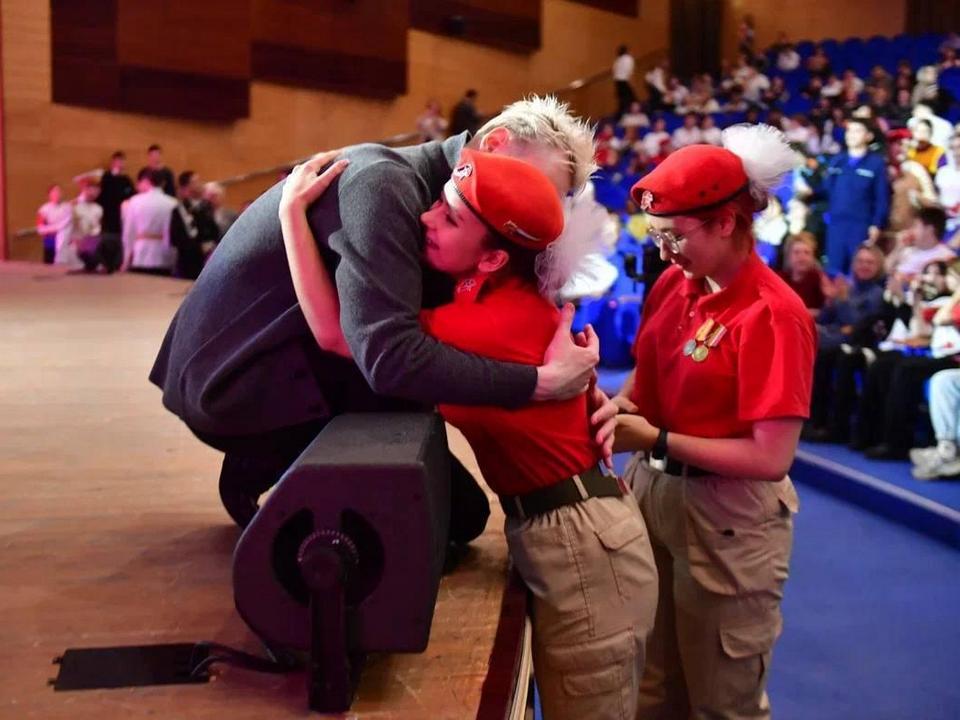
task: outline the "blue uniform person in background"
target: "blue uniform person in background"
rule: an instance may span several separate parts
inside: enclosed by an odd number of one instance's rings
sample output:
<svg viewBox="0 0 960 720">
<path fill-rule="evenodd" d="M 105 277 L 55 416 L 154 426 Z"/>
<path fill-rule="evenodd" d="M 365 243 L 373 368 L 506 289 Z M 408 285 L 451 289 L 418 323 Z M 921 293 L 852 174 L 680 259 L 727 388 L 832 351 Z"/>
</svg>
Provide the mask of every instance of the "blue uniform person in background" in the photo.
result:
<svg viewBox="0 0 960 720">
<path fill-rule="evenodd" d="M 868 147 L 873 139 L 873 130 L 863 119 L 851 118 L 847 122 L 845 134 L 847 150 L 837 155 L 828 165 L 823 192 L 827 195 L 829 216 L 826 235 L 827 266 L 830 272 L 848 273 L 853 255 L 864 242 L 875 243 L 879 237 L 880 230 L 885 226 L 889 212 L 890 190 L 885 161 L 881 154 L 869 151 Z"/>
</svg>

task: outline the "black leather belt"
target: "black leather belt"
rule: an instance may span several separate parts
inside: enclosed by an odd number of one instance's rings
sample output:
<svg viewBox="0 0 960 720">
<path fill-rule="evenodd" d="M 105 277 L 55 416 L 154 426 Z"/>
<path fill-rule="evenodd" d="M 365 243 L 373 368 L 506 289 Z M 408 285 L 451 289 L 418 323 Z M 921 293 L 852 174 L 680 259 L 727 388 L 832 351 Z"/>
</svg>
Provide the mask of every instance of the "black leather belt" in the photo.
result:
<svg viewBox="0 0 960 720">
<path fill-rule="evenodd" d="M 592 497 L 614 497 L 623 495 L 626 491 L 618 477 L 608 474 L 599 465 L 548 487 L 542 488 L 520 495 L 498 495 L 499 499 L 505 514 L 510 517 L 523 519 L 548 512 L 560 507 L 577 503 Z"/>
<path fill-rule="evenodd" d="M 718 474 L 692 465 L 683 463 L 668 456 L 665 460 L 665 466 L 661 472 L 674 476 L 681 477 L 698 477 Z M 646 453 L 647 462 L 652 464 L 657 462 L 651 457 L 649 453 Z M 653 465 L 654 469 L 658 469 L 660 463 Z"/>
</svg>

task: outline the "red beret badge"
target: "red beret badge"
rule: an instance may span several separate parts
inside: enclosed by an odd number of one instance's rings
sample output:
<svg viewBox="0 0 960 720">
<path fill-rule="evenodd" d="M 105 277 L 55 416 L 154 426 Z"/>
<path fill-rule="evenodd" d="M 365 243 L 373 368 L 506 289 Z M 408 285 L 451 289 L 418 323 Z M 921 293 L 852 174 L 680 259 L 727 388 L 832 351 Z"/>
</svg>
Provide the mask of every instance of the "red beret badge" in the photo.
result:
<svg viewBox="0 0 960 720">
<path fill-rule="evenodd" d="M 652 192 L 646 189 L 642 194 L 640 204 L 640 209 L 645 212 L 649 210 L 652 206 L 654 201 L 654 197 Z"/>
</svg>

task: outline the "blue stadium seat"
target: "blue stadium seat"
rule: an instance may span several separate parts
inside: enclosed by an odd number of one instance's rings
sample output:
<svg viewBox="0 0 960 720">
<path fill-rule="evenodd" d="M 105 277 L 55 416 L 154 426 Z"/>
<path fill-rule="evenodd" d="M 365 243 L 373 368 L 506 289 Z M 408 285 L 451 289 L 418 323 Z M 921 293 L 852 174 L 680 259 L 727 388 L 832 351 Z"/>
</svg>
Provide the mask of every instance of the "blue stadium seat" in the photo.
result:
<svg viewBox="0 0 960 720">
<path fill-rule="evenodd" d="M 941 87 L 949 92 L 953 97 L 955 101 L 960 101 L 960 68 L 952 68 L 941 73 L 939 77 L 939 83 Z"/>
<path fill-rule="evenodd" d="M 841 43 L 840 47 L 841 55 L 844 60 L 843 66 L 836 69 L 841 71 L 847 68 L 851 68 L 861 76 L 865 74 L 863 67 L 866 57 L 866 53 L 864 43 L 861 38 L 849 38 Z"/>
<path fill-rule="evenodd" d="M 811 55 L 813 51 L 814 43 L 808 40 L 797 42 L 796 46 L 796 50 L 803 60 L 807 58 Z"/>
</svg>

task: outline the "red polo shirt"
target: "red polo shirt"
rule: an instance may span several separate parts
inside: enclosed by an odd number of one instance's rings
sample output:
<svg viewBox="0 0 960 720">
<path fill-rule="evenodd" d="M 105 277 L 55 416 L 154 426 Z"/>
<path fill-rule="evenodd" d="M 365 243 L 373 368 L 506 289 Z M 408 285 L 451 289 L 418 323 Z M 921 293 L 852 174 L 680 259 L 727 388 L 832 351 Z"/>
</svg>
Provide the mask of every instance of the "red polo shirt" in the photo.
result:
<svg viewBox="0 0 960 720">
<path fill-rule="evenodd" d="M 641 328 L 635 341 L 633 351 L 637 369 L 633 400 L 650 422 L 669 431 L 707 438 L 750 437 L 754 420 L 808 416 L 817 343 L 814 323 L 799 297 L 753 252 L 729 286 L 711 294 L 703 280 L 687 280 L 678 266 L 668 269 L 653 287 L 645 303 Z M 709 318 L 727 329 L 701 363 L 684 354 L 682 350 Z"/>
<path fill-rule="evenodd" d="M 552 485 L 597 464 L 600 452 L 592 440 L 589 424 L 586 395 L 559 402 L 532 402 L 518 409 L 484 406 L 441 405 L 439 409 L 445 419 L 462 431 L 473 449 L 486 482 L 496 493 L 513 495 Z M 514 278 L 503 279 L 479 277 L 459 282 L 453 303 L 421 312 L 421 322 L 427 333 L 461 350 L 497 360 L 539 365 L 559 323 L 559 311 L 533 287 Z"/>
</svg>

